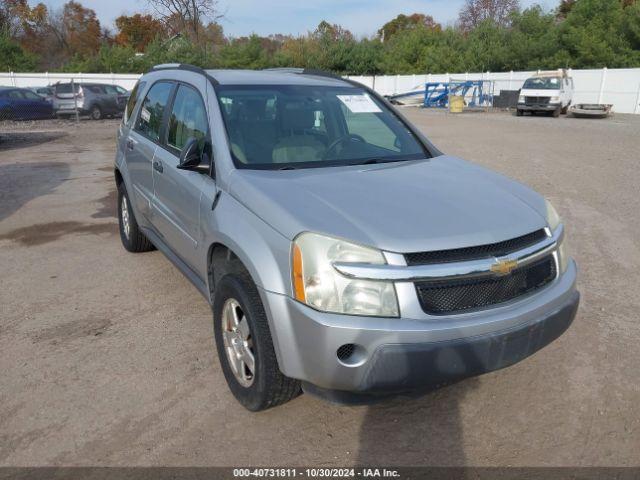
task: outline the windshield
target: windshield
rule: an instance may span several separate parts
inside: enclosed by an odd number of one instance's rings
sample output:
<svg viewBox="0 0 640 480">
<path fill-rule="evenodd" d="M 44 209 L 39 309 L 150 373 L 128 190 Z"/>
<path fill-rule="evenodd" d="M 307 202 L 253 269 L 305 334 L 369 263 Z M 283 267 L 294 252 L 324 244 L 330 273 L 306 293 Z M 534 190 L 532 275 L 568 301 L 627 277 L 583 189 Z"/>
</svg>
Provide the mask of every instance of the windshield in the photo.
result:
<svg viewBox="0 0 640 480">
<path fill-rule="evenodd" d="M 362 89 L 349 87 L 306 86 L 294 85 L 234 86 L 228 85 L 216 87 L 235 162 L 239 168 L 272 169 L 318 167 L 421 159 L 429 156 L 420 143 L 396 115 L 384 105 Z"/>
<path fill-rule="evenodd" d="M 561 88 L 561 79 L 558 77 L 539 77 L 535 78 L 528 78 L 524 84 L 523 89 L 538 89 L 553 90 L 557 90 Z"/>
</svg>

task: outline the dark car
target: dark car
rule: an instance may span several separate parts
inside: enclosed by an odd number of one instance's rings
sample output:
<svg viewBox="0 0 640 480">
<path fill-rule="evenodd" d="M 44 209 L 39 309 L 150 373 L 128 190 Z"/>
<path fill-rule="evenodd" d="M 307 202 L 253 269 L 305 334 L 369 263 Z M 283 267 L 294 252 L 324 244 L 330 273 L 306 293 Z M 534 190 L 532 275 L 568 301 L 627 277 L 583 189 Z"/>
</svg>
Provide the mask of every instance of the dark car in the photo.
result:
<svg viewBox="0 0 640 480">
<path fill-rule="evenodd" d="M 11 87 L 0 87 L 0 120 L 27 120 L 49 118 L 53 117 L 53 107 L 51 103 L 44 98 L 30 90 L 26 89 Z"/>
<path fill-rule="evenodd" d="M 77 83 L 72 87 L 72 83 L 59 83 L 54 86 L 55 93 L 53 101 L 56 115 L 60 116 L 75 115 L 75 109 L 77 108 L 80 115 L 89 115 L 92 119 L 97 120 L 107 116 L 119 115 L 123 112 L 128 99 L 128 92 L 122 87 L 115 85 L 92 83 Z"/>
</svg>

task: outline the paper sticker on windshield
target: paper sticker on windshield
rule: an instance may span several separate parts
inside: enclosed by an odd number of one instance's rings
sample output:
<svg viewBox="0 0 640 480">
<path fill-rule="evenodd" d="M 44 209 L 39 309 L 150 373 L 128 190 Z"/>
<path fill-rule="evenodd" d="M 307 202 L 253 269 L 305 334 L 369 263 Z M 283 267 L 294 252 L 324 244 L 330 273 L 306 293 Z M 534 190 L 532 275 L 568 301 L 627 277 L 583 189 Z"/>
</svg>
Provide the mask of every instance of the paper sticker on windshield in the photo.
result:
<svg viewBox="0 0 640 480">
<path fill-rule="evenodd" d="M 141 115 L 142 120 L 146 121 L 144 122 L 149 122 L 151 114 L 150 113 L 146 108 L 142 108 L 140 115 Z"/>
<path fill-rule="evenodd" d="M 382 111 L 367 94 L 362 94 L 360 95 L 337 95 L 338 99 L 353 113 L 379 113 Z"/>
</svg>

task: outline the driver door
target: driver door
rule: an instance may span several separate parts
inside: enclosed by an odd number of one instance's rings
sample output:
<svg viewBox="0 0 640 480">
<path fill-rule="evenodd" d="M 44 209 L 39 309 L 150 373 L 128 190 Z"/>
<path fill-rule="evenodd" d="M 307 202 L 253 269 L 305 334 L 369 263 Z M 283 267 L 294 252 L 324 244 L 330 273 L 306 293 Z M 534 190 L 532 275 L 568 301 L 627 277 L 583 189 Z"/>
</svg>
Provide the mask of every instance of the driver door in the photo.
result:
<svg viewBox="0 0 640 480">
<path fill-rule="evenodd" d="M 172 250 L 176 253 L 192 268 L 196 271 L 197 261 L 197 250 L 200 239 L 200 198 L 205 187 L 211 189 L 212 178 L 205 174 L 178 168 L 180 153 L 189 138 L 194 137 L 199 141 L 202 154 L 209 139 L 209 123 L 205 104 L 198 90 L 194 87 L 180 83 L 176 89 L 167 122 L 164 144 L 157 149 L 153 165 L 154 192 L 153 211 L 153 222 L 158 232 Z"/>
</svg>

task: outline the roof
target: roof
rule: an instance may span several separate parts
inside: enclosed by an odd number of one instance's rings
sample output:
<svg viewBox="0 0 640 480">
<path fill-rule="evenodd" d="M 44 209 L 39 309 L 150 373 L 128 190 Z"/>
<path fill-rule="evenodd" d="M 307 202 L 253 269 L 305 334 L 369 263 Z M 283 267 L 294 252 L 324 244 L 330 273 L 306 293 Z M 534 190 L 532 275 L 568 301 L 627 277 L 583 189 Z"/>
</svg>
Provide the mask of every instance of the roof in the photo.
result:
<svg viewBox="0 0 640 480">
<path fill-rule="evenodd" d="M 155 66 L 149 73 L 187 71 L 205 73 L 214 79 L 219 85 L 303 85 L 352 87 L 354 85 L 348 81 L 324 72 L 304 71 L 304 69 L 292 68 L 257 70 L 249 70 L 213 69 L 205 70 L 185 64 L 164 64 Z"/>
<path fill-rule="evenodd" d="M 206 72 L 222 85 L 226 84 L 241 85 L 245 84 L 248 85 L 254 84 L 263 85 L 295 85 L 340 86 L 353 86 L 341 79 L 328 76 L 309 74 L 288 70 L 207 70 Z"/>
</svg>

